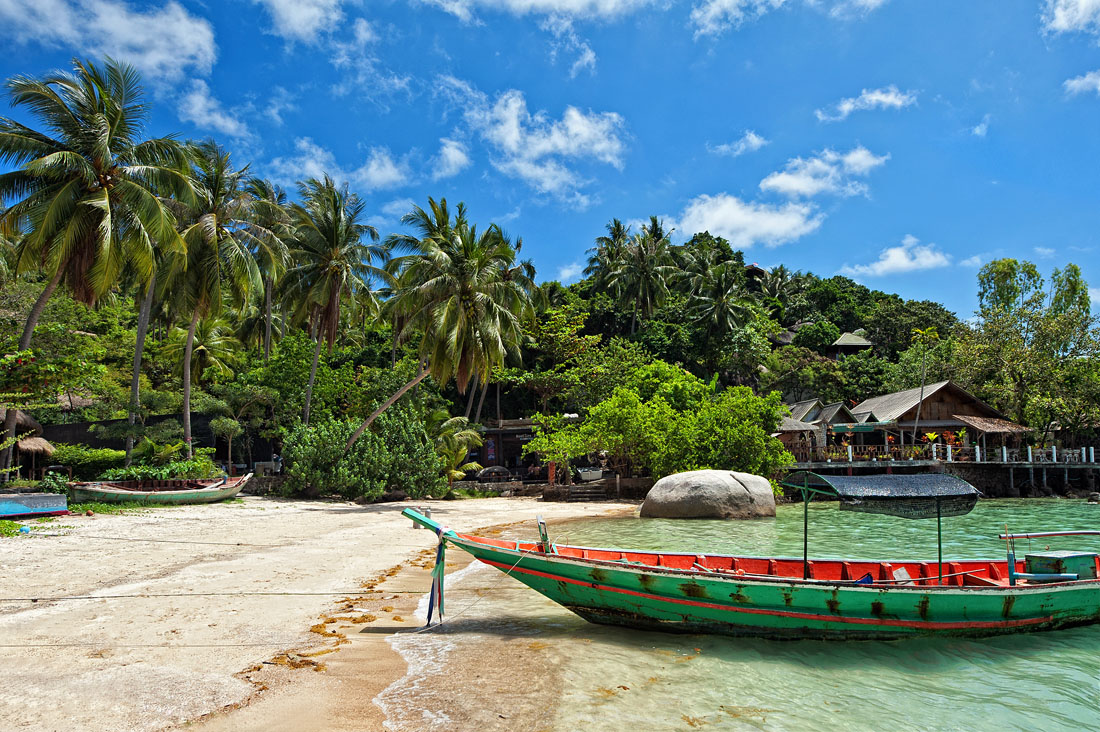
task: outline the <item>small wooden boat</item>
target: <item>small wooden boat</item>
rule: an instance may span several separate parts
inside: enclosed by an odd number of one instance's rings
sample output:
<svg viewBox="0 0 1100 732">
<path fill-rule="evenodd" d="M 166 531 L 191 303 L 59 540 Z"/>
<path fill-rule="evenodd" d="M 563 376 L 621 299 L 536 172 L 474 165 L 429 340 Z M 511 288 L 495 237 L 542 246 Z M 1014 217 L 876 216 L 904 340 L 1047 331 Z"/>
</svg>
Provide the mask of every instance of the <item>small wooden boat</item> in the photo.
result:
<svg viewBox="0 0 1100 732">
<path fill-rule="evenodd" d="M 13 493 L 9 494 L 0 494 L 0 519 L 22 519 L 49 516 L 65 515 L 69 514 L 66 496 L 62 494 L 42 493 Z"/>
<path fill-rule="evenodd" d="M 73 503 L 98 502 L 112 503 L 135 502 L 152 505 L 185 505 L 211 503 L 231 498 L 241 491 L 253 474 L 248 474 L 240 477 L 205 480 L 189 479 L 92 482 L 69 483 L 70 496 Z"/>
<path fill-rule="evenodd" d="M 540 519 L 540 542 L 503 541 L 454 532 L 409 508 L 402 514 L 438 533 L 441 547 L 449 543 L 509 575 L 591 622 L 662 631 L 724 634 L 789 639 L 891 639 L 920 635 L 979 636 L 1052 629 L 1100 622 L 1100 555 L 1092 552 L 1035 552 L 1018 561 L 1010 550 L 1005 561 L 853 561 L 800 558 L 778 558 L 627 550 L 558 545 L 550 542 Z M 971 510 L 979 495 L 971 485 L 950 476 L 874 476 L 875 480 L 803 474 L 797 479 L 808 504 L 814 492 L 840 498 L 842 508 L 916 518 L 961 515 Z"/>
</svg>

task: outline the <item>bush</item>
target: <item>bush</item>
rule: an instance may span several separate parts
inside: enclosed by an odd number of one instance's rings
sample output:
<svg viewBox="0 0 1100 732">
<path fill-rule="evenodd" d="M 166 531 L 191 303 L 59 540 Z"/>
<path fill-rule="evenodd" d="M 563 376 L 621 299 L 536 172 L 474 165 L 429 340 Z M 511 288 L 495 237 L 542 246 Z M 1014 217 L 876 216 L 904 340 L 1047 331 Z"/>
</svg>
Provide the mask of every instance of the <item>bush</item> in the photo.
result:
<svg viewBox="0 0 1100 732">
<path fill-rule="evenodd" d="M 285 494 L 313 497 L 335 493 L 350 499 L 361 498 L 374 500 L 387 491 L 401 490 L 414 498 L 443 495 L 447 484 L 441 473 L 442 463 L 425 432 L 423 422 L 409 410 L 398 405 L 380 416 L 371 429 L 363 434 L 347 455 L 343 455 L 345 443 L 358 426 L 358 420 L 325 419 L 308 426 L 299 424 L 285 437 L 283 454 L 287 479 L 282 488 Z"/>
<path fill-rule="evenodd" d="M 223 475 L 222 471 L 213 461 L 214 448 L 197 448 L 192 459 L 177 460 L 160 465 L 134 465 L 106 470 L 98 477 L 102 480 L 158 480 L 181 479 L 211 479 Z"/>
<path fill-rule="evenodd" d="M 106 471 L 123 465 L 125 461 L 125 451 L 106 448 L 91 448 L 84 445 L 56 444 L 56 449 L 51 458 L 53 464 L 64 465 L 72 468 L 73 480 L 93 480 Z"/>
</svg>

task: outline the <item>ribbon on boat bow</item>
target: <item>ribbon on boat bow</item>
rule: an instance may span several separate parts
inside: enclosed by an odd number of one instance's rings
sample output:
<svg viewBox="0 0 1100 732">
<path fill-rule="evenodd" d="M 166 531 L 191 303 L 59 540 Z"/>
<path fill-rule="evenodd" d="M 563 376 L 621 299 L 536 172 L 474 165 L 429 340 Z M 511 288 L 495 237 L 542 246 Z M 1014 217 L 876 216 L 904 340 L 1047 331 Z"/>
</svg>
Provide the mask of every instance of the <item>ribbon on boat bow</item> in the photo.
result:
<svg viewBox="0 0 1100 732">
<path fill-rule="evenodd" d="M 433 578 L 430 592 L 426 627 L 430 627 L 434 609 L 438 608 L 439 623 L 442 623 L 444 611 L 444 583 L 445 561 L 445 548 L 444 533 L 448 531 L 447 527 L 439 526 L 436 530 L 438 539 L 436 561 L 431 573 Z"/>
</svg>

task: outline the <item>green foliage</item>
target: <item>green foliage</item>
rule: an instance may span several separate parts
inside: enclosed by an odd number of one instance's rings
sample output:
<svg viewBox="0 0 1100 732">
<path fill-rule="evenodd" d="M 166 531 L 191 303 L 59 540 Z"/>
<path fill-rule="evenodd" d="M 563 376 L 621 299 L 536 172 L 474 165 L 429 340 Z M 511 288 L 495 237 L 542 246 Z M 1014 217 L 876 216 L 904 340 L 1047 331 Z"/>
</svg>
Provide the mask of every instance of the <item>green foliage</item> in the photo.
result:
<svg viewBox="0 0 1100 732">
<path fill-rule="evenodd" d="M 811 350 L 821 355 L 825 354 L 827 348 L 833 344 L 841 335 L 841 330 L 827 320 L 821 320 L 814 323 L 803 326 L 797 332 L 793 341 L 793 345 Z"/>
<path fill-rule="evenodd" d="M 195 448 L 193 458 L 168 462 L 160 465 L 134 465 L 106 470 L 98 477 L 102 480 L 135 480 L 202 479 L 211 479 L 223 475 L 222 470 L 213 461 L 214 448 Z"/>
<path fill-rule="evenodd" d="M 942 338 L 950 337 L 959 323 L 957 317 L 941 305 L 930 301 L 903 300 L 894 297 L 880 300 L 866 321 L 867 338 L 873 342 L 875 354 L 895 361 L 899 354 L 910 347 L 913 330 L 931 327 L 936 329 Z"/>
<path fill-rule="evenodd" d="M 583 409 L 609 398 L 617 386 L 623 384 L 637 368 L 652 361 L 652 357 L 640 346 L 620 338 L 614 338 L 600 348 L 586 350 L 577 357 L 573 372 L 576 378 L 576 385 L 569 394 L 568 401 L 571 407 Z"/>
<path fill-rule="evenodd" d="M 807 349 L 794 346 L 785 346 L 774 351 L 765 362 L 766 372 L 762 374 L 759 382 L 761 390 L 766 392 L 774 390 L 781 392 L 784 398 L 790 401 L 797 401 L 817 397 L 827 404 L 841 399 L 844 392 L 844 379 L 839 362 L 819 355 Z"/>
<path fill-rule="evenodd" d="M 655 398 L 661 398 L 674 409 L 680 411 L 695 408 L 709 392 L 709 387 L 702 380 L 679 367 L 660 360 L 656 360 L 651 363 L 637 368 L 626 381 L 624 386 L 636 393 L 642 401 L 649 401 Z"/>
<path fill-rule="evenodd" d="M 892 386 L 895 375 L 895 366 L 888 360 L 877 356 L 870 350 L 863 350 L 858 353 L 847 356 L 839 362 L 843 385 L 843 397 L 849 406 L 864 400 L 870 396 L 884 394 L 894 390 Z"/>
<path fill-rule="evenodd" d="M 125 451 L 106 448 L 92 448 L 82 445 L 73 445 L 62 443 L 57 443 L 51 461 L 55 464 L 71 467 L 74 480 L 83 481 L 94 480 L 109 469 L 122 467 L 125 461 Z"/>
<path fill-rule="evenodd" d="M 48 472 L 37 485 L 41 491 L 49 493 L 66 493 L 68 488 L 68 480 L 64 474 L 57 472 Z"/>
<path fill-rule="evenodd" d="M 407 406 L 398 404 L 380 416 L 345 455 L 344 445 L 359 423 L 355 420 L 320 419 L 306 427 L 299 423 L 286 433 L 283 454 L 287 478 L 285 489 L 288 494 L 310 496 L 337 494 L 350 499 L 361 498 L 372 500 L 391 490 L 402 490 L 414 498 L 442 495 L 447 485 L 442 475 L 442 463 L 434 447 L 426 435 L 423 422 Z"/>
</svg>

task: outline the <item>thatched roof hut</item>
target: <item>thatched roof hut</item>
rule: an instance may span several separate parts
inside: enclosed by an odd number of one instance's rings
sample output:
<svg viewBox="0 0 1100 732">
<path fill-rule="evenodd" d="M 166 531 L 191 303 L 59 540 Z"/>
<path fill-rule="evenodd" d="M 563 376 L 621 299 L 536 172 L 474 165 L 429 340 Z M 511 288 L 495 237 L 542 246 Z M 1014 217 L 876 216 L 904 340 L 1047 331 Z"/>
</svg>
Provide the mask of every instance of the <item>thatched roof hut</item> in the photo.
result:
<svg viewBox="0 0 1100 732">
<path fill-rule="evenodd" d="M 42 437 L 36 436 L 32 436 L 19 440 L 15 445 L 21 453 L 32 454 L 43 454 L 47 456 L 52 455 L 55 451 L 54 446 Z"/>
<path fill-rule="evenodd" d="M 16 434 L 24 434 L 30 431 L 34 436 L 39 436 L 43 434 L 43 427 L 39 422 L 22 410 L 15 410 L 17 415 L 16 424 Z M 3 416 L 6 420 L 6 409 Z"/>
</svg>

